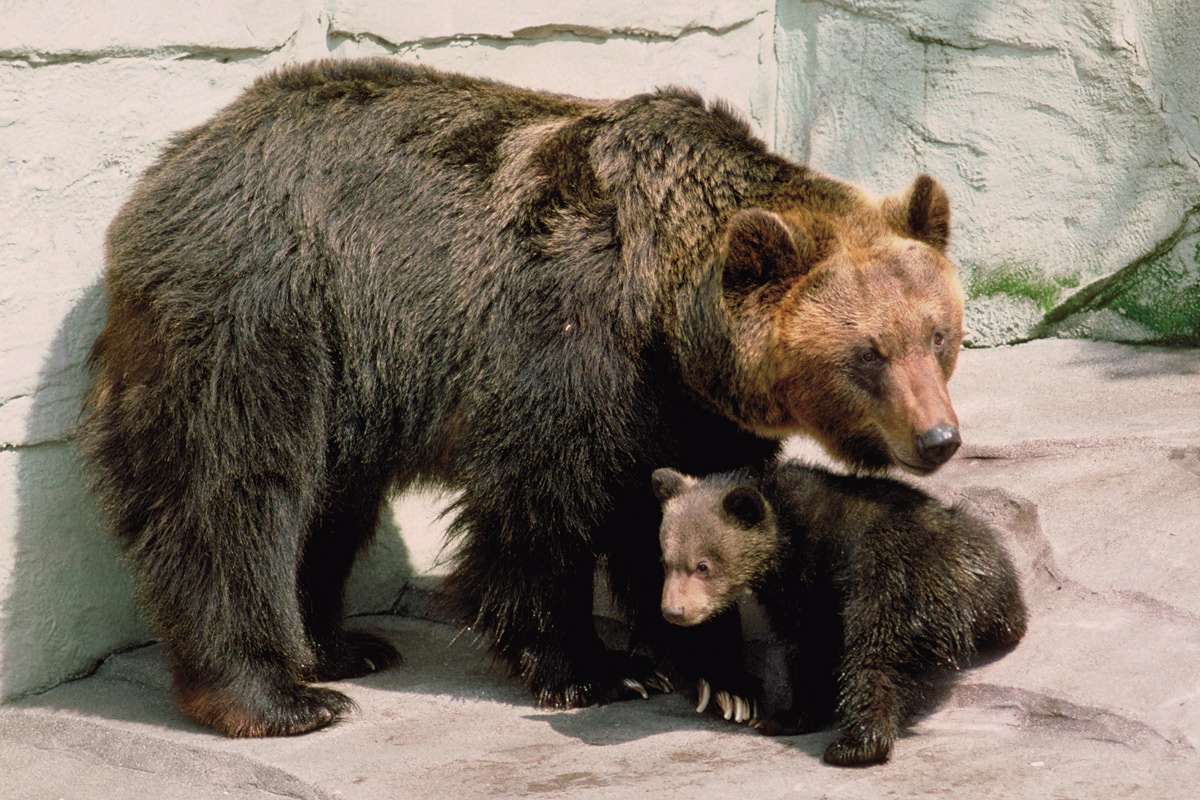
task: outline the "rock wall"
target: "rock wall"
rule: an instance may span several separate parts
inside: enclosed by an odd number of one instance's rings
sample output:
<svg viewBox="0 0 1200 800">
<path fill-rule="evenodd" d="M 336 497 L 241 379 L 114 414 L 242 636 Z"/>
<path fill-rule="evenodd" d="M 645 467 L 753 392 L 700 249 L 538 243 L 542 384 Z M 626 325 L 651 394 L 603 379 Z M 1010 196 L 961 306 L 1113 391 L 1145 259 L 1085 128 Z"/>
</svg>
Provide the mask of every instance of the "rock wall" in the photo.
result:
<svg viewBox="0 0 1200 800">
<path fill-rule="evenodd" d="M 1030 0 L 967 2 L 940 0 L 782 0 L 778 5 L 778 149 L 837 175 L 882 189 L 903 186 L 915 171 L 926 170 L 945 182 L 955 207 L 955 248 L 970 296 L 968 342 L 980 346 L 1050 334 L 1200 344 L 1200 44 L 1200 5 L 1190 0 Z"/>
</svg>

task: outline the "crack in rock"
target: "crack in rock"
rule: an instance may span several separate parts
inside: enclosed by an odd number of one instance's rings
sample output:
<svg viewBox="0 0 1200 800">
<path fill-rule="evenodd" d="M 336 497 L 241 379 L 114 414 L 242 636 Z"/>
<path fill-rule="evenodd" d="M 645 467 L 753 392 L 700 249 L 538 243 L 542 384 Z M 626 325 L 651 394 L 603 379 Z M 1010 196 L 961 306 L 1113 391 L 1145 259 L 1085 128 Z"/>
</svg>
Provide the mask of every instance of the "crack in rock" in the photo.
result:
<svg viewBox="0 0 1200 800">
<path fill-rule="evenodd" d="M 1178 226 L 1144 254 L 1121 268 L 1081 288 L 1047 313 L 1033 334 L 1039 337 L 1053 335 L 1055 325 L 1078 313 L 1106 308 L 1126 289 L 1131 279 L 1141 270 L 1172 251 L 1184 239 L 1194 234 L 1197 229 L 1192 223 L 1194 218 L 1200 216 L 1200 203 L 1185 211 Z"/>
<path fill-rule="evenodd" d="M 989 46 L 989 42 L 977 41 L 972 41 L 966 44 L 957 43 L 949 40 L 908 29 L 907 34 L 911 41 L 925 45 L 970 52 L 981 50 Z"/>
<path fill-rule="evenodd" d="M 292 39 L 278 46 L 270 48 L 227 48 L 199 45 L 178 44 L 160 47 L 140 48 L 110 47 L 92 51 L 64 51 L 58 52 L 36 51 L 21 52 L 0 50 L 0 64 L 29 68 L 41 68 L 92 64 L 111 59 L 147 59 L 169 61 L 183 60 L 214 61 L 225 63 L 252 61 L 265 58 L 287 49 Z"/>
<path fill-rule="evenodd" d="M 1011 445 L 964 444 L 956 457 L 961 460 L 1003 460 L 1022 461 L 1046 458 L 1078 456 L 1082 450 L 1108 450 L 1128 448 L 1166 451 L 1170 449 L 1152 437 L 1140 436 L 1114 436 L 1086 440 L 1072 439 L 1042 439 L 1022 441 Z"/>
<path fill-rule="evenodd" d="M 1035 732 L 1072 734 L 1084 739 L 1111 742 L 1129 747 L 1186 750 L 1195 749 L 1181 741 L 1173 740 L 1145 723 L 1104 707 L 1077 704 L 1049 694 L 1022 689 L 1012 686 L 982 683 L 957 683 L 950 690 L 948 699 L 942 708 L 958 708 L 979 707 L 987 709 L 1007 709 L 1016 713 L 1018 729 Z"/>
<path fill-rule="evenodd" d="M 331 51 L 341 41 L 371 42 L 394 54 L 417 48 L 428 49 L 473 44 L 495 47 L 502 47 L 514 44 L 530 44 L 556 40 L 561 41 L 579 40 L 598 41 L 630 40 L 646 43 L 671 43 L 693 35 L 722 36 L 739 30 L 752 24 L 769 11 L 763 11 L 748 18 L 723 26 L 694 25 L 681 27 L 678 31 L 664 32 L 640 27 L 604 28 L 583 24 L 555 23 L 519 28 L 507 33 L 458 33 L 448 36 L 438 36 L 399 41 L 392 41 L 378 34 L 367 31 L 356 31 L 340 28 L 332 21 L 327 31 Z"/>
</svg>

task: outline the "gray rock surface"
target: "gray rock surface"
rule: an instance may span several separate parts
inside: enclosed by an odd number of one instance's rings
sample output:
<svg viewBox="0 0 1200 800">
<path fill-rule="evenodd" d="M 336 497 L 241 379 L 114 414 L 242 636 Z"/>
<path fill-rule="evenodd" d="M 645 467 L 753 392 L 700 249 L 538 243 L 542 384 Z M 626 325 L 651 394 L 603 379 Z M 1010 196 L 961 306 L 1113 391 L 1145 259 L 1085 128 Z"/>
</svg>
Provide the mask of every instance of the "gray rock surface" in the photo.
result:
<svg viewBox="0 0 1200 800">
<path fill-rule="evenodd" d="M 777 4 L 776 51 L 778 62 L 776 149 L 835 175 L 884 192 L 905 185 L 915 170 L 927 171 L 944 183 L 953 201 L 955 257 L 962 266 L 978 344 L 1018 341 L 1050 335 L 1200 345 L 1200 81 L 1195 80 L 1200 54 L 1200 5 L 1192 0 L 1009 0 L 1005 2 L 899 2 L 895 0 L 811 0 Z"/>
<path fill-rule="evenodd" d="M 914 721 L 887 765 L 850 771 L 826 766 L 819 760 L 831 731 L 773 740 L 695 713 L 679 695 L 569 712 L 542 712 L 492 664 L 480 642 L 420 615 L 421 586 L 414 586 L 400 616 L 363 616 L 354 622 L 395 639 L 408 659 L 403 667 L 342 685 L 360 709 L 334 728 L 290 739 L 228 741 L 198 728 L 174 709 L 162 651 L 154 645 L 110 657 L 92 676 L 0 708 L 0 794 L 7 798 L 263 798 L 730 797 L 831 797 L 1141 798 L 1171 800 L 1195 797 L 1200 778 L 1200 583 L 1194 576 L 1200 557 L 1200 350 L 1134 347 L 1091 342 L 1046 340 L 1013 347 L 965 352 L 951 386 L 967 444 L 946 469 L 921 483 L 943 497 L 968 503 L 999 527 L 1022 574 L 1032 618 L 1028 636 L 1013 652 L 981 661 L 953 677 L 934 709 Z M 820 460 L 811 447 L 796 442 L 791 451 Z"/>
</svg>

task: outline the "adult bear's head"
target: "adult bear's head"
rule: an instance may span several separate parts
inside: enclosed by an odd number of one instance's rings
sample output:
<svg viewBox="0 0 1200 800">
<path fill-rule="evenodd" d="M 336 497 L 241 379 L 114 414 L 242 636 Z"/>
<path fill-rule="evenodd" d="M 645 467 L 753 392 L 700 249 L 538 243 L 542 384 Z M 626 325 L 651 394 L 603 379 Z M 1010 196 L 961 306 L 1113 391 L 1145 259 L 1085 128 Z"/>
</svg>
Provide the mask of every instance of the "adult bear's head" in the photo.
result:
<svg viewBox="0 0 1200 800">
<path fill-rule="evenodd" d="M 738 422 L 763 436 L 781 437 L 800 432 L 815 437 L 831 455 L 857 468 L 871 470 L 897 466 L 922 475 L 936 470 L 952 456 L 961 442 L 946 383 L 953 371 L 962 339 L 963 293 L 954 268 L 946 256 L 949 233 L 949 201 L 943 188 L 925 174 L 899 195 L 877 202 L 853 187 L 809 173 L 763 206 L 738 210 L 727 223 L 721 249 L 723 296 L 733 324 Z"/>
</svg>

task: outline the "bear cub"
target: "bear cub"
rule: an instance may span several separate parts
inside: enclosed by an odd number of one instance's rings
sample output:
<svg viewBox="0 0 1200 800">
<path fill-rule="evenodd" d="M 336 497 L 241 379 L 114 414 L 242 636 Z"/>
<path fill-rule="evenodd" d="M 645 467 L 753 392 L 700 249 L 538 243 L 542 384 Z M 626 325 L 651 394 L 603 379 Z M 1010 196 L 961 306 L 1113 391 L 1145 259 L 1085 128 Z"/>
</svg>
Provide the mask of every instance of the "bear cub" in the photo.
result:
<svg viewBox="0 0 1200 800">
<path fill-rule="evenodd" d="M 702 682 L 699 711 L 714 693 L 726 714 L 772 736 L 809 732 L 835 722 L 839 734 L 823 754 L 827 763 L 859 766 L 887 760 L 902 723 L 920 700 L 923 678 L 937 668 L 958 668 L 979 649 L 1012 646 L 1026 631 L 1026 611 L 1014 567 L 992 528 L 958 507 L 947 507 L 919 490 L 894 480 L 843 476 L 787 460 L 760 471 L 743 470 L 695 478 L 667 468 L 654 471 L 651 482 L 664 510 L 660 538 L 665 576 L 661 613 L 678 626 L 696 626 L 731 608 L 746 590 L 755 594 L 784 647 L 793 697 L 791 709 L 759 717 L 757 701 Z"/>
</svg>

